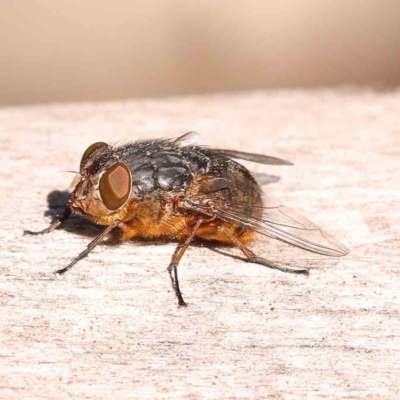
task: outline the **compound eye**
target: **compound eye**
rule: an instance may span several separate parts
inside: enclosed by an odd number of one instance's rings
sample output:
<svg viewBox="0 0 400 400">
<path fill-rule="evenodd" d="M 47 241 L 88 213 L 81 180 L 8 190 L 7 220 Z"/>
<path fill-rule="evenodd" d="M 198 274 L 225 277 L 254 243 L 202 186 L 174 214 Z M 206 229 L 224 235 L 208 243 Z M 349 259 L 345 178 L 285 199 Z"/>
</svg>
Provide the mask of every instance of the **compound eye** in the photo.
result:
<svg viewBox="0 0 400 400">
<path fill-rule="evenodd" d="M 103 142 L 96 142 L 87 148 L 87 149 L 84 153 L 81 159 L 80 165 L 80 169 L 82 169 L 86 162 L 90 157 L 92 155 L 99 149 L 104 147 L 108 147 L 108 144 Z"/>
<path fill-rule="evenodd" d="M 100 179 L 99 188 L 101 198 L 105 206 L 110 210 L 117 210 L 125 204 L 129 197 L 131 190 L 131 175 L 127 166 L 120 162 L 115 164 L 106 171 Z"/>
</svg>

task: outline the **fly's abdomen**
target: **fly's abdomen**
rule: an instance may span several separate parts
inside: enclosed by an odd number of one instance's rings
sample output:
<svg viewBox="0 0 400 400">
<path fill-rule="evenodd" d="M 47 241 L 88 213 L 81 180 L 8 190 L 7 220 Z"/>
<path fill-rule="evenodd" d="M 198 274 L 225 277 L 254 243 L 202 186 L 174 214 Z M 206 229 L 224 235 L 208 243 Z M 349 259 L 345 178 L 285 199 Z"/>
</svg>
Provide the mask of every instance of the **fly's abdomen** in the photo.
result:
<svg viewBox="0 0 400 400">
<path fill-rule="evenodd" d="M 249 171 L 244 166 L 229 158 L 217 158 L 219 159 L 212 160 L 212 162 L 209 174 L 224 179 L 230 183 L 227 188 L 224 195 L 229 204 L 240 209 L 244 215 L 250 215 L 254 217 L 259 217 L 262 213 L 262 204 L 261 189 Z"/>
</svg>

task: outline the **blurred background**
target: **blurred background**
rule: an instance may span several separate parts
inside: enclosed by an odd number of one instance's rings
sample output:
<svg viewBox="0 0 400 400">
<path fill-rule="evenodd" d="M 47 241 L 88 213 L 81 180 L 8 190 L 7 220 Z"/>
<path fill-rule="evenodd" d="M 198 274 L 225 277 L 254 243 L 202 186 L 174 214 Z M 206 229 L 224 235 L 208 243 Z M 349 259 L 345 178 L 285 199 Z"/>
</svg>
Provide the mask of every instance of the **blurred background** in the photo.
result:
<svg viewBox="0 0 400 400">
<path fill-rule="evenodd" d="M 253 89 L 258 88 L 335 86 L 348 84 L 390 87 L 400 85 L 400 0 L 257 0 L 237 1 L 213 0 L 186 1 L 84 0 L 0 0 L 0 105 L 77 101 L 94 101 Z"/>
</svg>

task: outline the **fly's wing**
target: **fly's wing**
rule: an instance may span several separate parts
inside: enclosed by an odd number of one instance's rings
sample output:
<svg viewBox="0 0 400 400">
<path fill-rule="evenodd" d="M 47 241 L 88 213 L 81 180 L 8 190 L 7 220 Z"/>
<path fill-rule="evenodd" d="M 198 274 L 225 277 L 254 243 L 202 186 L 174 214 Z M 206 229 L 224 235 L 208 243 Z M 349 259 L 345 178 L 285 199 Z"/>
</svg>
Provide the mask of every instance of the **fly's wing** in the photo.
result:
<svg viewBox="0 0 400 400">
<path fill-rule="evenodd" d="M 225 157 L 237 159 L 241 159 L 257 163 L 271 165 L 293 165 L 293 163 L 282 159 L 270 156 L 258 154 L 232 150 L 212 148 L 207 147 L 203 146 L 198 146 L 199 149 L 203 149 L 207 154 L 217 157 Z M 173 141 L 173 143 L 183 147 L 188 146 L 196 146 L 199 144 L 201 135 L 195 131 L 191 131 L 179 137 Z"/>
<path fill-rule="evenodd" d="M 215 185 L 219 187 L 216 192 L 198 196 L 193 198 L 189 201 L 185 202 L 186 207 L 191 210 L 203 214 L 216 217 L 227 222 L 240 226 L 253 229 L 257 232 L 272 238 L 277 239 L 314 253 L 331 256 L 345 256 L 349 251 L 342 243 L 310 221 L 296 213 L 295 211 L 285 206 L 278 200 L 272 196 L 265 197 L 263 207 L 258 207 L 246 204 L 237 204 L 223 200 L 218 195 L 218 191 L 224 189 L 220 181 Z M 259 218 L 248 215 L 253 208 L 262 208 L 262 216 Z"/>
<path fill-rule="evenodd" d="M 262 164 L 273 165 L 293 165 L 293 163 L 282 159 L 270 156 L 258 154 L 232 150 L 220 149 L 215 149 L 211 148 L 206 150 L 215 156 L 220 157 L 225 157 L 244 160 Z"/>
</svg>

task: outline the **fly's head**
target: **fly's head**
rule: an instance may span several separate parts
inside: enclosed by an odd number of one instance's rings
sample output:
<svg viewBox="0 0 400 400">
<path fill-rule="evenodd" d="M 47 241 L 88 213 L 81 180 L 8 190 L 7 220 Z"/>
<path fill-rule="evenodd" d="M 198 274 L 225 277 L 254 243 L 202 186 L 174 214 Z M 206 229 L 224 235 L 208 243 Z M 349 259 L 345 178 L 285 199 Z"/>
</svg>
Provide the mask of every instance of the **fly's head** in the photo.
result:
<svg viewBox="0 0 400 400">
<path fill-rule="evenodd" d="M 126 212 L 127 208 L 132 192 L 132 179 L 130 171 L 127 165 L 119 161 L 117 152 L 112 147 L 103 142 L 98 142 L 90 146 L 85 152 L 82 157 L 80 165 L 80 171 L 72 182 L 73 190 L 69 198 L 68 204 L 72 211 L 96 220 L 111 223 L 116 220 L 122 218 Z"/>
</svg>

